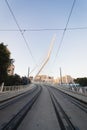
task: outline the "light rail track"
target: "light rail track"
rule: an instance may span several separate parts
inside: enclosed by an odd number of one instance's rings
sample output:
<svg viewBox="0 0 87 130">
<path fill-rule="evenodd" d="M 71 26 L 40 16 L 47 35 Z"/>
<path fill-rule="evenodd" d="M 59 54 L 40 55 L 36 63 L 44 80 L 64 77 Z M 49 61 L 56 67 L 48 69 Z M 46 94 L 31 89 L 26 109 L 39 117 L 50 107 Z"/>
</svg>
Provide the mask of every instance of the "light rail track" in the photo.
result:
<svg viewBox="0 0 87 130">
<path fill-rule="evenodd" d="M 79 129 L 75 126 L 74 125 L 71 121 L 67 114 L 65 112 L 62 107 L 59 103 L 55 96 L 49 88 L 47 87 L 50 94 L 51 99 L 55 110 L 58 121 L 60 125 L 61 130 L 77 130 Z"/>
<path fill-rule="evenodd" d="M 74 97 L 63 92 L 62 91 L 55 88 L 51 87 L 52 89 L 56 90 L 56 94 L 57 92 L 61 94 L 62 94 L 63 97 L 68 99 L 68 101 L 69 101 L 79 108 L 80 109 L 86 113 L 87 113 L 87 103 L 84 102 Z"/>
<path fill-rule="evenodd" d="M 25 105 L 24 106 L 15 116 L 2 127 L 1 130 L 16 130 L 17 128 L 20 124 L 28 112 L 31 108 L 34 103 L 40 94 L 42 89 L 41 87 L 38 87 L 38 90 L 36 94 L 34 95 L 33 96 L 31 100 Z"/>
<path fill-rule="evenodd" d="M 1 102 L 0 105 L 0 110 L 4 109 L 10 105 L 14 104 L 15 103 L 21 99 L 25 98 L 30 94 L 34 93 L 36 91 L 37 87 L 36 85 L 36 87 L 30 90 L 28 90 L 28 91 L 15 96 Z"/>
</svg>

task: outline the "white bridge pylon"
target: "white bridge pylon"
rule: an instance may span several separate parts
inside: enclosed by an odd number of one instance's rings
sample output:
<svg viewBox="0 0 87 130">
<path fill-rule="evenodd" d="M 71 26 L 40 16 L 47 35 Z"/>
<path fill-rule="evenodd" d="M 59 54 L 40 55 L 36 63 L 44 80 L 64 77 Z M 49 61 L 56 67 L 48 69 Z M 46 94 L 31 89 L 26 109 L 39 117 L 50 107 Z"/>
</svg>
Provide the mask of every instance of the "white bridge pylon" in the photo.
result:
<svg viewBox="0 0 87 130">
<path fill-rule="evenodd" d="M 47 55 L 40 68 L 38 72 L 35 77 L 37 77 L 42 70 L 49 60 L 50 58 L 53 47 L 56 37 L 56 33 L 53 37 L 51 42 L 50 45 Z"/>
</svg>

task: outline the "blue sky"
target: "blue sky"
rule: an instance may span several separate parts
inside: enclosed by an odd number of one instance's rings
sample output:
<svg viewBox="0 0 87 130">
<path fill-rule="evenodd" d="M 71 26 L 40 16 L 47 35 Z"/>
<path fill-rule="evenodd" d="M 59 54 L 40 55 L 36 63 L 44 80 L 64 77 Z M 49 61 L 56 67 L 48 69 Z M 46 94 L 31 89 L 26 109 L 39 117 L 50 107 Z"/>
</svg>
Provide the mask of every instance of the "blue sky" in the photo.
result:
<svg viewBox="0 0 87 130">
<path fill-rule="evenodd" d="M 87 29 L 79 30 L 66 30 L 64 38 L 61 47 L 56 58 L 56 60 L 54 60 L 61 40 L 63 32 L 63 30 L 57 30 L 51 31 L 53 30 L 45 31 L 27 31 L 23 32 L 23 36 L 24 35 L 29 46 L 32 52 L 34 59 L 35 60 L 33 60 L 25 43 L 24 40 L 19 31 L 6 31 L 7 30 L 18 30 L 18 28 L 6 4 L 5 0 L 0 0 L 0 42 L 4 42 L 8 47 L 11 52 L 11 57 L 15 59 L 15 73 L 19 74 L 19 75 L 23 76 L 27 75 L 29 66 L 31 71 L 36 65 L 37 63 L 38 67 L 36 69 L 31 75 L 35 76 L 36 72 L 37 73 L 41 63 L 46 55 L 52 38 L 54 34 L 56 34 L 56 38 L 53 50 L 49 61 L 42 71 L 41 74 L 45 74 L 50 75 L 55 77 L 59 77 L 59 68 L 61 67 L 63 76 L 64 75 L 70 75 L 75 78 L 80 77 L 87 77 L 87 59 L 86 61 L 87 55 Z M 10 6 L 19 24 L 21 29 L 27 29 L 25 30 L 34 29 L 58 29 L 65 28 L 66 23 L 72 6 L 73 0 L 8 0 Z M 87 0 L 76 0 L 76 1 L 69 23 L 67 28 L 87 27 Z"/>
</svg>

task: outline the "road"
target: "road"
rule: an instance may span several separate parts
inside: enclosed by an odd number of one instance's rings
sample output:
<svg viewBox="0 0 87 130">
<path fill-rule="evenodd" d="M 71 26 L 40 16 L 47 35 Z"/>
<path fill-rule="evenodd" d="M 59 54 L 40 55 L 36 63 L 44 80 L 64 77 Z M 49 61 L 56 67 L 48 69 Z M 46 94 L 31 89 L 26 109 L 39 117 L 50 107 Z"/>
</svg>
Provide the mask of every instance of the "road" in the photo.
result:
<svg viewBox="0 0 87 130">
<path fill-rule="evenodd" d="M 22 94 L 20 98 L 15 99 L 15 103 L 14 101 L 9 104 L 0 110 L 0 128 L 3 130 L 87 130 L 87 104 L 85 104 L 82 102 L 71 97 L 57 89 L 47 85 L 39 84 L 35 86 L 37 86 L 37 89 L 33 90 L 22 97 Z M 14 100 L 13 98 L 12 100 Z"/>
</svg>

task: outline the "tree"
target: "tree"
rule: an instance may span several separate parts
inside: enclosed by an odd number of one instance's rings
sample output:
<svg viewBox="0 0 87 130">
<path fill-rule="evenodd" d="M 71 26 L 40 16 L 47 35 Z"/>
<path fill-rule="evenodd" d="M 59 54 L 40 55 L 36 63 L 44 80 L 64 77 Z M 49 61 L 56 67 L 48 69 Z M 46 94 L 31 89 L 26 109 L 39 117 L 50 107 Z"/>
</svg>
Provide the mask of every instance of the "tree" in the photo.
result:
<svg viewBox="0 0 87 130">
<path fill-rule="evenodd" d="M 73 82 L 78 83 L 82 86 L 87 86 L 87 78 L 85 76 L 84 78 L 79 78 L 73 80 L 75 81 Z"/>
<path fill-rule="evenodd" d="M 26 85 L 32 82 L 31 81 L 31 80 L 25 76 L 26 77 L 22 77 L 21 79 L 21 83 L 22 85 Z"/>
<path fill-rule="evenodd" d="M 26 76 L 21 78 L 18 74 L 14 74 L 16 75 L 9 75 L 7 78 L 6 83 L 5 81 L 5 86 L 9 86 L 20 85 L 26 85 L 30 83 L 31 83 L 30 79 L 26 77 Z"/>
<path fill-rule="evenodd" d="M 2 43 L 0 43 L 0 85 L 3 81 L 4 83 L 8 75 L 7 73 L 7 69 L 10 64 L 11 61 L 10 56 L 10 52 L 7 47 L 7 46 Z"/>
<path fill-rule="evenodd" d="M 5 85 L 7 86 L 20 85 L 21 83 L 21 79 L 19 75 L 17 74 L 13 75 L 9 75 L 6 80 Z"/>
</svg>

